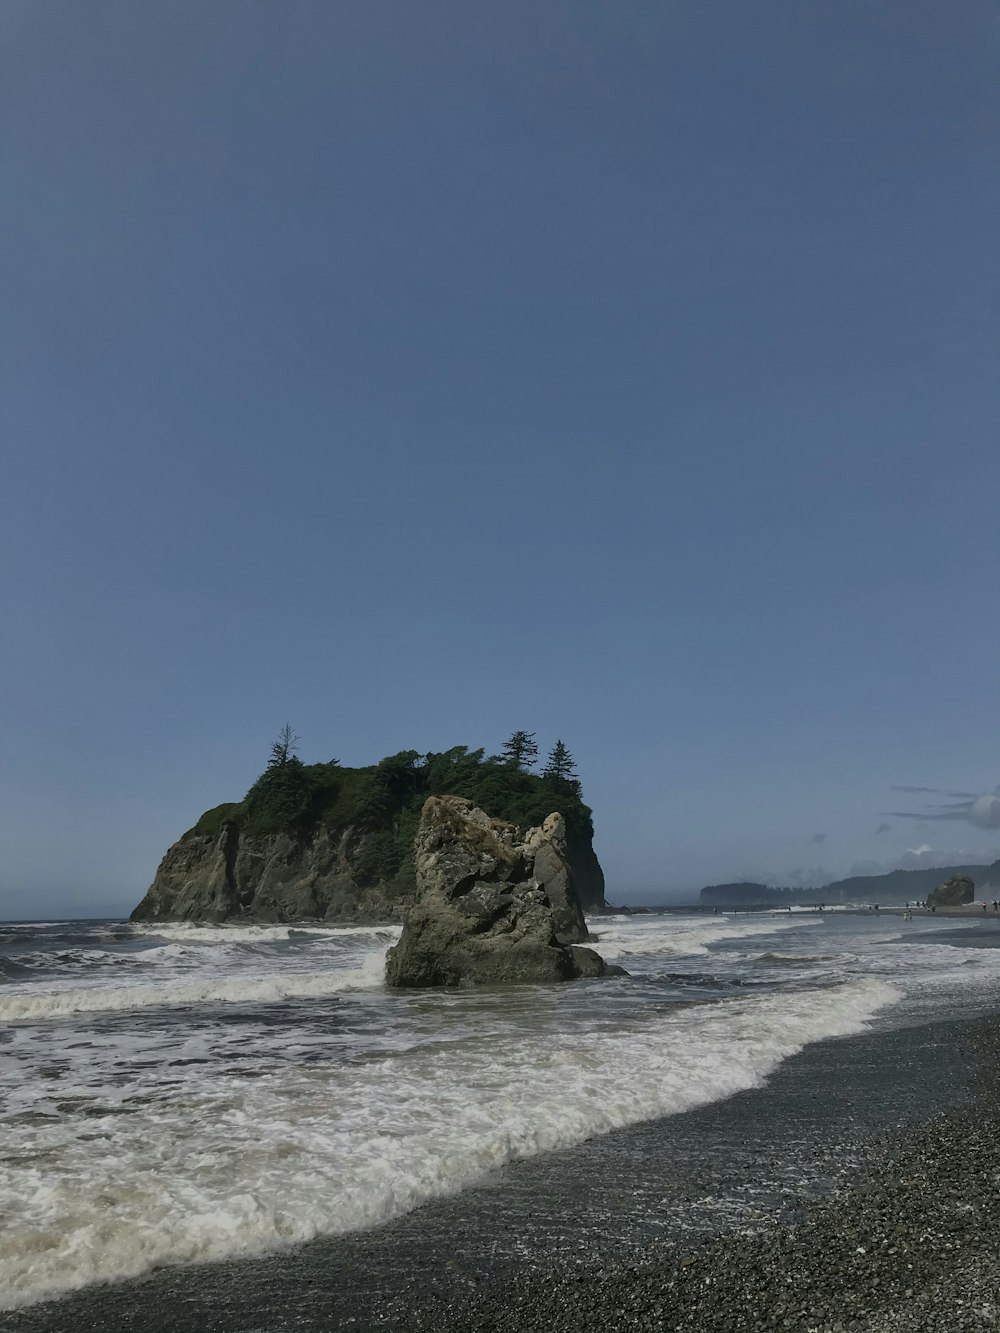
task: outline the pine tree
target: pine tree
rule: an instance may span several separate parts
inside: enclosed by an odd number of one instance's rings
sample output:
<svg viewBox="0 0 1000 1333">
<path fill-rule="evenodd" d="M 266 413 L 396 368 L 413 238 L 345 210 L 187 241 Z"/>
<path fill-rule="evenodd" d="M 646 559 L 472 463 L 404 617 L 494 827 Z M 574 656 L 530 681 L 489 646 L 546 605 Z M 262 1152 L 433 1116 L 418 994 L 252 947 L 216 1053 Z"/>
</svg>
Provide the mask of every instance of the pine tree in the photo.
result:
<svg viewBox="0 0 1000 1333">
<path fill-rule="evenodd" d="M 276 741 L 271 746 L 271 756 L 268 762 L 268 768 L 284 768 L 294 756 L 299 739 L 287 722 L 282 728 Z"/>
<path fill-rule="evenodd" d="M 573 757 L 563 742 L 558 739 L 550 752 L 542 776 L 551 782 L 552 786 L 559 787 L 570 786 L 576 791 L 579 787 Z"/>
<path fill-rule="evenodd" d="M 504 744 L 501 750 L 501 758 L 503 762 L 512 767 L 522 771 L 530 771 L 538 757 L 538 748 L 534 738 L 536 733 L 528 733 L 522 729 L 514 732 Z"/>
</svg>

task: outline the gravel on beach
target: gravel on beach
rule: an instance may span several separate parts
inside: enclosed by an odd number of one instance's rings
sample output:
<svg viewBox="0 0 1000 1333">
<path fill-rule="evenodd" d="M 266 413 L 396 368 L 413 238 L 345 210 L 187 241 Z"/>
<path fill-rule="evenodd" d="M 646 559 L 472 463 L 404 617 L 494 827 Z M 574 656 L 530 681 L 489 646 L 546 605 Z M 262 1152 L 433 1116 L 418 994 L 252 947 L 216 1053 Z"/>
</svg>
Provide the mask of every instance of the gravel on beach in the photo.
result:
<svg viewBox="0 0 1000 1333">
<path fill-rule="evenodd" d="M 866 1171 L 794 1222 L 720 1236 L 692 1249 L 666 1243 L 645 1248 L 635 1261 L 530 1264 L 437 1302 L 413 1300 L 408 1316 L 398 1307 L 389 1316 L 390 1327 L 420 1333 L 533 1333 L 614 1329 L 629 1333 L 761 1333 L 765 1330 L 793 1330 L 797 1333 L 997 1333 L 1000 1321 L 1000 1020 L 989 1020 L 972 1034 L 981 1062 L 974 1098 L 963 1108 L 942 1113 L 922 1125 L 884 1139 Z"/>
</svg>

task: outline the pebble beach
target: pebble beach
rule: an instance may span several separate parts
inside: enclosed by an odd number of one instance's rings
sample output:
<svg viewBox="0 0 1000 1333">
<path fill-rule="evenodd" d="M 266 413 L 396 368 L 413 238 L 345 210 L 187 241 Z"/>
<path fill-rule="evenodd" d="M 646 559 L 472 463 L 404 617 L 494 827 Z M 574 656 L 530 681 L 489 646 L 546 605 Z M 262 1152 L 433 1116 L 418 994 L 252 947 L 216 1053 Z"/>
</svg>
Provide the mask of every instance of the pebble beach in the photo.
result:
<svg viewBox="0 0 1000 1333">
<path fill-rule="evenodd" d="M 764 1330 L 793 1330 L 797 1333 L 993 1333 L 1000 1325 L 1000 1261 L 996 1241 L 1000 1224 L 1000 1019 L 977 1025 L 965 1036 L 979 1062 L 967 1103 L 872 1143 L 872 1159 L 828 1198 L 807 1209 L 802 1219 L 750 1232 L 722 1235 L 690 1249 L 672 1244 L 650 1248 L 629 1262 L 568 1264 L 523 1270 L 499 1288 L 487 1286 L 426 1311 L 406 1326 L 414 1333 L 512 1333 L 611 1328 L 631 1333 L 760 1333 Z"/>
</svg>

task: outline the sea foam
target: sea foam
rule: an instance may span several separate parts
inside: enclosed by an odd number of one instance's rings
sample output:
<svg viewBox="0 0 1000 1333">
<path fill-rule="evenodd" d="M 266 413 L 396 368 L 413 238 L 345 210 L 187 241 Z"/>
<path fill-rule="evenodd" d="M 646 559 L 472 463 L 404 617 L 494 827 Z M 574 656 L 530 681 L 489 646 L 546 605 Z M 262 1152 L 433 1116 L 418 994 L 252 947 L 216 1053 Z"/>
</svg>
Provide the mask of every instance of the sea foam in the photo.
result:
<svg viewBox="0 0 1000 1333">
<path fill-rule="evenodd" d="M 820 917 L 789 919 L 786 915 L 779 918 L 739 917 L 732 915 L 691 918 L 637 915 L 633 917 L 596 918 L 589 921 L 589 927 L 596 936 L 595 949 L 607 959 L 619 959 L 634 955 L 706 955 L 711 945 L 724 941 L 737 941 L 758 936 L 770 936 L 790 930 L 797 930 L 823 924 Z"/>
<path fill-rule="evenodd" d="M 0 1022 L 23 1023 L 65 1018 L 80 1014 L 208 1004 L 258 1004 L 290 999 L 330 996 L 341 992 L 371 989 L 380 985 L 384 977 L 384 956 L 380 953 L 368 958 L 362 966 L 347 969 L 257 976 L 205 977 L 198 980 L 123 986 L 90 986 L 77 988 L 23 989 L 11 994 L 12 988 L 0 991 Z"/>
<path fill-rule="evenodd" d="M 557 1005 L 546 1022 L 521 1031 L 473 997 L 390 997 L 392 1002 L 432 1018 L 433 1040 L 356 1062 L 322 1060 L 262 1070 L 251 1080 L 213 1067 L 178 1067 L 159 1090 L 138 1081 L 135 1090 L 80 1086 L 75 1095 L 90 1100 L 84 1136 L 73 1119 L 36 1113 L 5 1124 L 6 1159 L 0 1166 L 0 1289 L 8 1306 L 31 1303 L 87 1284 L 137 1275 L 159 1264 L 242 1257 L 327 1234 L 370 1227 L 440 1195 L 452 1194 L 512 1160 L 567 1146 L 642 1120 L 674 1114 L 758 1085 L 782 1062 L 811 1041 L 860 1031 L 878 1010 L 897 1001 L 899 990 L 878 980 L 856 980 L 834 987 L 643 1013 L 615 1033 L 559 1029 Z M 321 979 L 294 978 L 304 994 Z M 461 1040 L 449 1041 L 449 1025 L 458 1025 Z"/>
</svg>

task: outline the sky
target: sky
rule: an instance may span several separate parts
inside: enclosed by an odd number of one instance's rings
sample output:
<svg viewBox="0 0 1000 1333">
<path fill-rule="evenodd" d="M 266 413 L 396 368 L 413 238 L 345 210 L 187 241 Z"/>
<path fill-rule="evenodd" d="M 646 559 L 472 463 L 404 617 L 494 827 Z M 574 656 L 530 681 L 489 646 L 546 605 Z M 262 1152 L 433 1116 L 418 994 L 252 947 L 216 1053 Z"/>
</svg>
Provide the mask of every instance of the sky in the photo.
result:
<svg viewBox="0 0 1000 1333">
<path fill-rule="evenodd" d="M 207 808 L 246 792 L 285 721 L 300 735 L 303 760 L 365 764 L 399 750 L 499 745 L 518 727 L 574 752 L 613 901 L 678 900 L 719 879 L 821 882 L 852 870 L 1000 856 L 998 677 L 1000 145 L 1000 9 L 985 0 L 739 0 L 425 0 L 163 0 L 6 0 L 0 11 L 2 350 L 0 361 L 0 916 L 121 915 L 139 901 L 167 847 Z"/>
</svg>

